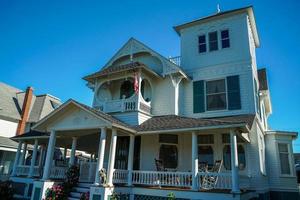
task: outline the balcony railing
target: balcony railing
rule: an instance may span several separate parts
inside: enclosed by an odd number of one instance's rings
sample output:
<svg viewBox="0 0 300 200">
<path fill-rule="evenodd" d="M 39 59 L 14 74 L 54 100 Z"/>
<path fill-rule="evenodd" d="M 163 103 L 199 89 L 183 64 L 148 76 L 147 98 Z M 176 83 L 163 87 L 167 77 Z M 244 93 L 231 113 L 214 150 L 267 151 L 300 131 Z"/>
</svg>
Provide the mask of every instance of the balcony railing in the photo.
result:
<svg viewBox="0 0 300 200">
<path fill-rule="evenodd" d="M 181 62 L 181 56 L 178 56 L 174 57 L 170 57 L 169 60 L 173 63 L 179 66 L 180 66 Z"/>
<path fill-rule="evenodd" d="M 50 171 L 50 178 L 53 179 L 64 179 L 65 177 L 66 172 L 68 169 L 68 167 L 62 167 L 54 166 L 56 167 L 52 167 Z"/>
<path fill-rule="evenodd" d="M 19 176 L 27 176 L 29 175 L 30 167 L 29 165 L 19 165 L 18 167 L 17 165 L 16 171 L 16 175 Z M 38 166 L 34 166 L 33 175 L 35 177 L 39 177 L 40 175 L 40 168 Z"/>
</svg>

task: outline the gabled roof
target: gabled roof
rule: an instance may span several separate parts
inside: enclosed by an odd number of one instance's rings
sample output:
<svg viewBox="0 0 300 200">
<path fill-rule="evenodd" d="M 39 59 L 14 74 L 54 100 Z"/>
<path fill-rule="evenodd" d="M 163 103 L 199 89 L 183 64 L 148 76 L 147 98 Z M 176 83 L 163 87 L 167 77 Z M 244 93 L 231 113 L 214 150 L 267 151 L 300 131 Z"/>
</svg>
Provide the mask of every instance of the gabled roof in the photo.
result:
<svg viewBox="0 0 300 200">
<path fill-rule="evenodd" d="M 144 53 L 146 52 L 159 59 L 163 64 L 163 65 L 168 71 L 164 70 L 163 74 L 158 74 L 162 76 L 163 76 L 169 73 L 179 73 L 186 78 L 188 78 L 188 77 L 184 71 L 179 66 L 172 62 L 168 59 L 152 49 L 141 42 L 133 38 L 130 38 L 115 54 L 102 68 L 101 70 L 97 72 L 87 76 L 83 77 L 84 80 L 90 81 L 98 76 L 95 75 L 107 74 L 112 73 L 113 73 L 113 69 L 120 68 L 125 68 L 123 67 L 128 65 L 127 64 L 118 66 L 114 65 L 114 62 L 118 59 L 127 56 L 133 55 L 137 53 Z M 146 70 L 146 68 L 152 72 L 154 71 L 150 69 L 150 68 L 143 64 L 145 68 Z M 133 63 L 135 63 L 134 59 L 134 55 L 133 58 Z M 132 65 L 130 62 L 129 66 Z"/>
<path fill-rule="evenodd" d="M 22 108 L 25 94 L 25 92 L 21 90 L 8 85 L 4 83 L 0 82 L 0 117 L 10 120 L 17 121 L 21 119 Z M 61 104 L 60 100 L 57 98 L 48 94 L 45 94 L 37 96 L 33 95 L 29 112 L 28 122 L 36 122 L 55 109 L 54 104 L 58 106 Z"/>
<path fill-rule="evenodd" d="M 8 148 L 17 149 L 18 147 L 18 143 L 9 138 L 0 136 L 0 147 Z"/>
<path fill-rule="evenodd" d="M 128 131 L 134 132 L 134 131 L 130 126 L 123 122 L 122 122 L 114 117 L 99 110 L 97 110 L 84 104 L 78 102 L 72 99 L 70 99 L 67 101 L 58 108 L 45 117 L 34 125 L 32 128 L 34 130 L 39 130 L 39 127 L 45 124 L 51 119 L 56 117 L 62 111 L 67 107 L 70 105 L 75 105 L 75 106 L 88 112 L 93 114 L 95 116 L 99 117 L 99 119 L 103 120 L 118 128 L 121 128 Z"/>
<path fill-rule="evenodd" d="M 216 13 L 212 15 L 206 16 L 196 20 L 190 22 L 175 26 L 174 29 L 178 34 L 179 36 L 181 30 L 192 26 L 207 22 L 211 20 L 213 20 L 226 17 L 229 16 L 246 12 L 247 13 L 249 17 L 250 23 L 253 33 L 256 46 L 257 47 L 259 47 L 259 39 L 254 16 L 253 10 L 253 6 L 249 6 L 241 8 L 226 11 L 222 11 L 218 13 Z"/>
<path fill-rule="evenodd" d="M 110 75 L 121 72 L 130 70 L 134 70 L 143 69 L 147 71 L 156 76 L 160 76 L 158 74 L 148 67 L 142 63 L 138 62 L 134 62 L 130 63 L 122 65 L 113 65 L 109 67 L 103 69 L 98 72 L 92 74 L 87 76 L 83 77 L 84 80 L 91 81 L 96 78 L 99 77 Z"/>
</svg>

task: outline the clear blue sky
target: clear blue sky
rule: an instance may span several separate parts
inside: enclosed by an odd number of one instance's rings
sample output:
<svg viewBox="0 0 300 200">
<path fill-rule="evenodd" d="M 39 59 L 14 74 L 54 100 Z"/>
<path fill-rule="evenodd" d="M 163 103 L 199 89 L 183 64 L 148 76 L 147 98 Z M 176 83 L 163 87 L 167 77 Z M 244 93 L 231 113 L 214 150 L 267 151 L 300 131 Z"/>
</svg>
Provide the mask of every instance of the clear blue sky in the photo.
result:
<svg viewBox="0 0 300 200">
<path fill-rule="evenodd" d="M 140 0 L 116 1 L 47 1 L 23 1 L 1 0 L 0 5 L 0 80 L 23 90 L 28 86 L 34 86 L 36 94 L 49 93 L 60 98 L 64 101 L 73 98 L 90 105 L 92 101 L 92 92 L 86 87 L 82 77 L 100 69 L 115 52 L 132 36 L 140 40 L 165 56 L 171 56 L 179 55 L 179 37 L 171 27 L 216 12 L 216 4 L 220 4 L 221 10 L 226 10 L 253 5 L 261 43 L 261 47 L 257 51 L 258 66 L 267 67 L 273 107 L 273 115 L 268 119 L 273 129 L 288 130 L 300 132 L 300 45 L 300 19 L 299 15 L 300 1 L 296 0 L 251 1 L 231 0 L 217 1 L 213 0 L 177 1 L 144 1 Z M 300 152 L 300 138 L 295 143 L 295 151 Z"/>
</svg>

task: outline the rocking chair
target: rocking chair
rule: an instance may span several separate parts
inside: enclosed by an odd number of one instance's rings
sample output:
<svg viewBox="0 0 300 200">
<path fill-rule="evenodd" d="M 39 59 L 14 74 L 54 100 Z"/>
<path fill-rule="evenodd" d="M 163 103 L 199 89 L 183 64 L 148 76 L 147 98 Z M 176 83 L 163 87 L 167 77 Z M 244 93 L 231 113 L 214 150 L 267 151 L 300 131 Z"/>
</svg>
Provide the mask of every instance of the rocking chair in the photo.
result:
<svg viewBox="0 0 300 200">
<path fill-rule="evenodd" d="M 220 173 L 223 162 L 222 160 L 217 160 L 214 165 L 211 171 L 207 172 L 209 173 L 205 175 L 204 176 L 202 180 L 202 189 L 207 190 L 214 189 L 217 183 L 218 179 L 218 175 L 215 173 Z M 210 174 L 210 172 L 212 173 L 214 174 Z"/>
</svg>

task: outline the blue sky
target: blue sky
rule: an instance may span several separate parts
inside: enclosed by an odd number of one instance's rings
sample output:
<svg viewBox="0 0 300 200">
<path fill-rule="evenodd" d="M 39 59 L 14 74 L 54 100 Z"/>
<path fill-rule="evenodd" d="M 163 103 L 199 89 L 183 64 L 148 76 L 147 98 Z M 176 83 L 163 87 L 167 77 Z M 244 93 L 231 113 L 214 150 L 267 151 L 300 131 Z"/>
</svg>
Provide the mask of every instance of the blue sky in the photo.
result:
<svg viewBox="0 0 300 200">
<path fill-rule="evenodd" d="M 34 86 L 36 94 L 49 93 L 60 98 L 64 101 L 73 98 L 89 105 L 92 101 L 92 92 L 86 87 L 82 77 L 100 69 L 107 61 L 130 37 L 134 37 L 166 56 L 174 56 L 179 55 L 179 37 L 171 27 L 197 18 L 215 13 L 218 2 L 222 11 L 253 5 L 261 43 L 261 47 L 257 51 L 258 66 L 267 68 L 273 108 L 273 115 L 268 119 L 273 129 L 296 131 L 300 132 L 300 80 L 300 35 L 299 16 L 300 0 L 249 1 L 235 0 L 214 1 L 216 0 L 175 1 L 160 0 L 146 1 L 139 0 L 117 1 L 21 1 L 1 0 L 0 5 L 0 80 L 16 87 L 24 89 L 28 86 Z M 295 143 L 295 151 L 300 153 L 300 138 Z"/>
</svg>

